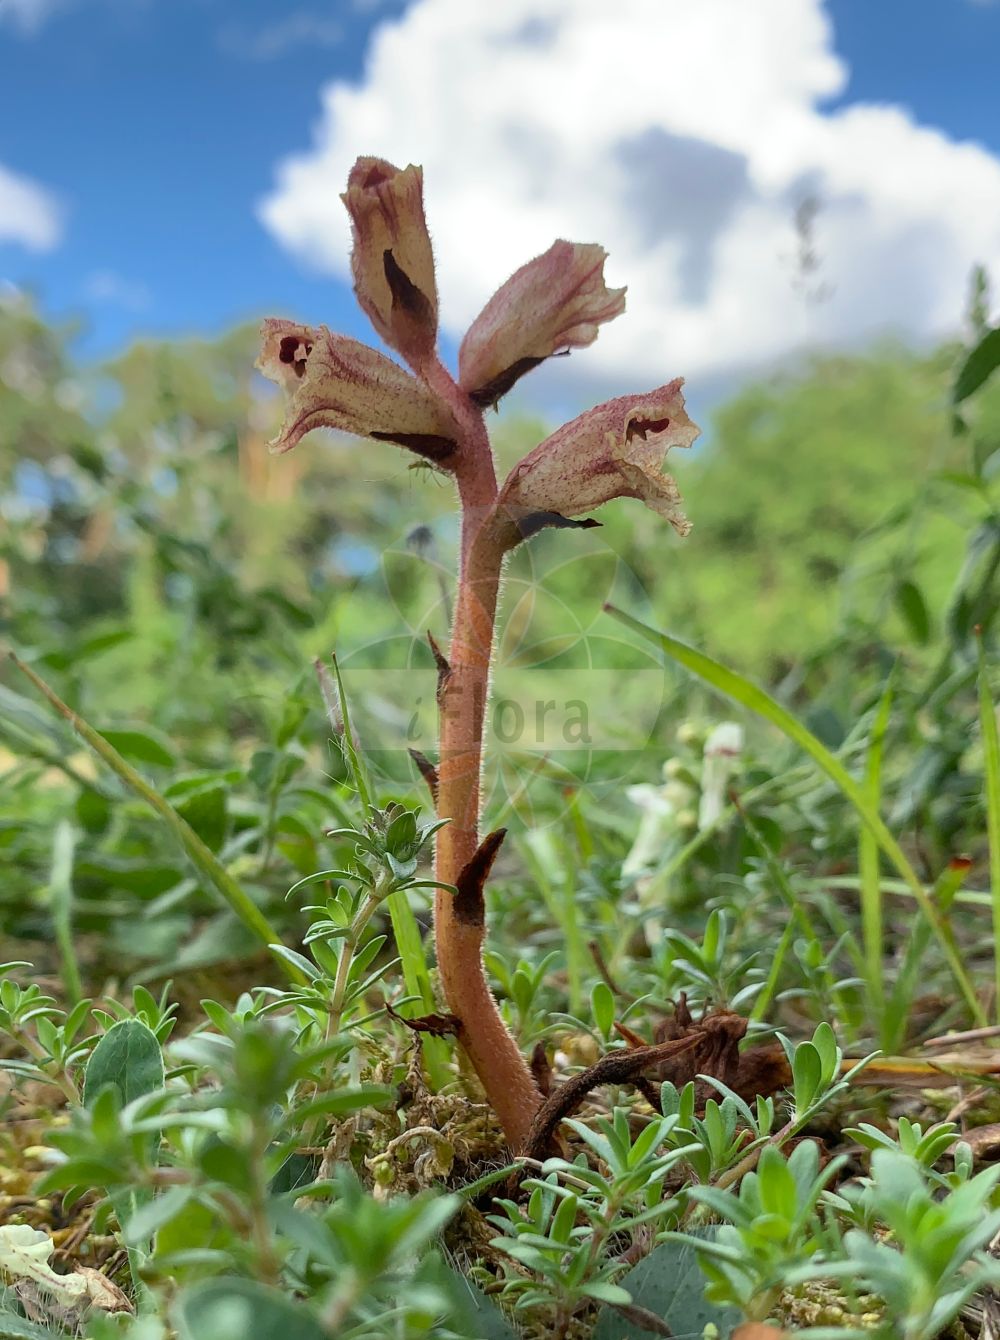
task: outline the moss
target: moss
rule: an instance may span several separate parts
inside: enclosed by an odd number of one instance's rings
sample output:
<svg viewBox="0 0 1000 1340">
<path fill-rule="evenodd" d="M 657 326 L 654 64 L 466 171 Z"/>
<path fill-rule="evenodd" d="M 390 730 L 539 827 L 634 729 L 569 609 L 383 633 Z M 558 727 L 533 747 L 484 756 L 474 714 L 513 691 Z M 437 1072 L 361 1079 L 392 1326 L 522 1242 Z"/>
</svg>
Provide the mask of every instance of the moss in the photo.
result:
<svg viewBox="0 0 1000 1340">
<path fill-rule="evenodd" d="M 859 1295 L 855 1300 L 850 1299 L 836 1284 L 828 1281 L 811 1281 L 796 1289 L 782 1292 L 774 1312 L 774 1319 L 779 1324 L 790 1329 L 818 1326 L 849 1326 L 869 1330 L 876 1330 L 883 1323 L 884 1311 L 881 1300 L 870 1294 Z"/>
</svg>

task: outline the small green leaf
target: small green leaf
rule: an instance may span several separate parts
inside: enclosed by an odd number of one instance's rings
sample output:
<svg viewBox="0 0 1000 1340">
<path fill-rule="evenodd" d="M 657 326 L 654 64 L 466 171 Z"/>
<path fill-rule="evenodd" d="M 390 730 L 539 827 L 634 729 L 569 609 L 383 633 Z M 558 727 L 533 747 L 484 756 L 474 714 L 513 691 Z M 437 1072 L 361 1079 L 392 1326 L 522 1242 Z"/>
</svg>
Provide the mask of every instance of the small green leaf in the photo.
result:
<svg viewBox="0 0 1000 1340">
<path fill-rule="evenodd" d="M 76 817 L 81 826 L 91 835 L 98 835 L 104 832 L 108 826 L 111 816 L 111 806 L 109 800 L 99 792 L 89 788 L 80 790 L 75 806 Z"/>
<path fill-rule="evenodd" d="M 517 1334 L 496 1305 L 462 1275 L 454 1271 L 455 1284 L 460 1300 L 460 1308 L 469 1334 L 477 1336 L 481 1340 L 517 1340 Z"/>
<path fill-rule="evenodd" d="M 17 727 L 22 736 L 46 741 L 58 749 L 64 746 L 63 732 L 53 724 L 42 710 L 29 699 L 0 684 L 0 722 Z"/>
<path fill-rule="evenodd" d="M 832 1028 L 827 1021 L 822 1021 L 816 1028 L 812 1041 L 820 1059 L 822 1082 L 827 1085 L 831 1084 L 838 1075 L 841 1058 L 840 1050 L 837 1045 L 836 1038 Z"/>
<path fill-rule="evenodd" d="M 197 791 L 173 804 L 176 810 L 202 840 L 210 850 L 217 853 L 222 846 L 227 834 L 227 792 L 223 786 L 213 786 Z"/>
<path fill-rule="evenodd" d="M 905 579 L 898 582 L 894 588 L 893 597 L 897 607 L 913 638 L 919 645 L 924 645 L 929 641 L 931 634 L 931 620 L 929 611 L 920 588 L 911 580 Z"/>
<path fill-rule="evenodd" d="M 63 1330 L 56 1331 L 36 1324 L 6 1310 L 0 1310 L 0 1340 L 58 1340 L 66 1334 Z"/>
<path fill-rule="evenodd" d="M 592 1014 L 595 1024 L 604 1039 L 610 1037 L 614 1025 L 615 1011 L 615 998 L 610 988 L 604 981 L 598 981 L 594 986 L 591 993 L 591 1004 Z"/>
<path fill-rule="evenodd" d="M 296 967 L 310 981 L 318 980 L 323 975 L 308 958 L 280 944 L 268 945 L 272 953 Z"/>
<path fill-rule="evenodd" d="M 693 1242 L 667 1241 L 660 1246 L 617 1282 L 630 1295 L 633 1303 L 655 1314 L 669 1326 L 678 1340 L 701 1340 L 706 1326 L 713 1323 L 721 1340 L 726 1340 L 740 1318 L 736 1310 L 708 1303 L 705 1298 L 705 1278 L 698 1263 Z M 592 1340 L 644 1340 L 654 1334 L 632 1323 L 625 1323 L 620 1312 L 605 1306 L 599 1314 Z"/>
<path fill-rule="evenodd" d="M 125 729 L 104 729 L 100 731 L 106 741 L 121 755 L 129 761 L 164 767 L 173 767 L 176 763 L 176 757 L 167 739 L 158 732 L 154 732 L 146 727 L 133 727 Z"/>
<path fill-rule="evenodd" d="M 62 643 L 59 648 L 47 652 L 39 661 L 51 669 L 64 670 L 79 666 L 85 661 L 134 638 L 135 634 L 132 630 L 121 629 L 97 635 L 76 643 Z"/>
<path fill-rule="evenodd" d="M 175 1186 L 168 1189 L 137 1209 L 129 1216 L 125 1225 L 125 1241 L 131 1246 L 143 1246 L 168 1223 L 178 1216 L 190 1202 L 194 1193 L 191 1187 Z"/>
<path fill-rule="evenodd" d="M 156 1231 L 156 1244 L 158 1256 L 171 1253 L 195 1251 L 201 1249 L 208 1251 L 222 1250 L 230 1243 L 231 1230 L 226 1227 L 218 1214 L 199 1201 L 191 1199 L 175 1213 L 158 1225 Z M 169 1192 L 152 1204 L 157 1205 Z M 184 1278 L 191 1279 L 190 1272 Z"/>
<path fill-rule="evenodd" d="M 329 1340 L 329 1336 L 317 1319 L 304 1305 L 294 1303 L 286 1296 L 252 1280 L 230 1278 L 206 1281 L 187 1290 L 178 1299 L 173 1310 L 173 1318 L 180 1340 L 273 1340 L 278 1335 L 284 1340 Z"/>
<path fill-rule="evenodd" d="M 253 1172 L 248 1154 L 232 1145 L 219 1139 L 208 1142 L 198 1158 L 202 1172 L 210 1179 L 221 1183 L 241 1194 L 249 1195 L 254 1185 Z"/>
<path fill-rule="evenodd" d="M 1000 364 L 1000 327 L 988 331 L 968 355 L 957 377 L 953 388 L 952 403 L 957 406 L 977 390 L 990 377 Z"/>
<path fill-rule="evenodd" d="M 800 1116 L 811 1106 L 821 1085 L 822 1077 L 822 1067 L 819 1053 L 811 1042 L 802 1042 L 795 1049 L 793 1064 L 793 1078 L 796 1113 Z"/>
<path fill-rule="evenodd" d="M 90 1108 L 100 1092 L 109 1087 L 116 1088 L 123 1106 L 137 1098 L 162 1088 L 164 1080 L 162 1052 L 154 1033 L 140 1020 L 130 1019 L 115 1024 L 97 1044 L 87 1063 L 84 1082 L 84 1104 Z"/>
<path fill-rule="evenodd" d="M 595 1300 L 610 1304 L 627 1305 L 631 1303 L 631 1295 L 624 1289 L 611 1283 L 600 1281 L 594 1281 L 582 1287 L 582 1292 Z"/>
</svg>

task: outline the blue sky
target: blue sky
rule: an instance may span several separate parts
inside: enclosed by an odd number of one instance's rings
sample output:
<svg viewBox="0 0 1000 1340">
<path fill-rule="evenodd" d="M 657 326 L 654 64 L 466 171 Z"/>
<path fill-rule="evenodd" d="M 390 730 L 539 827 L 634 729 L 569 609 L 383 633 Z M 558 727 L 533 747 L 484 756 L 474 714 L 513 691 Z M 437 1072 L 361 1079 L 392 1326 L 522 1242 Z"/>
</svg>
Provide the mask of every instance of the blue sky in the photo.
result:
<svg viewBox="0 0 1000 1340">
<path fill-rule="evenodd" d="M 361 68 L 368 30 L 390 7 L 358 12 L 350 5 L 303 4 L 290 12 L 313 21 L 296 26 L 275 19 L 271 0 L 84 0 L 61 8 L 28 33 L 12 21 L 0 29 L 0 67 L 3 71 L 0 163 L 45 185 L 57 198 L 63 218 L 62 242 L 44 254 L 0 243 L 0 274 L 39 293 L 48 312 L 85 314 L 92 331 L 86 346 L 102 351 L 116 347 L 135 331 L 209 331 L 270 308 L 327 312 L 335 322 L 349 306 L 341 284 L 322 280 L 277 246 L 255 218 L 254 204 L 270 184 L 274 164 L 282 155 L 306 142 L 322 82 L 337 76 L 354 77 Z"/>
<path fill-rule="evenodd" d="M 489 20 L 497 5 L 466 0 L 457 45 L 441 54 L 452 0 L 293 0 L 279 8 L 263 0 L 0 0 L 0 169 L 0 278 L 37 293 L 47 313 L 85 318 L 81 349 L 95 356 L 116 350 L 137 333 L 212 332 L 247 316 L 291 314 L 367 337 L 344 279 L 338 201 L 345 163 L 358 151 L 424 159 L 429 215 L 458 311 L 445 343 L 517 261 L 510 235 L 537 252 L 554 229 L 607 244 L 640 306 L 636 332 L 611 348 L 595 373 L 612 386 L 648 347 L 656 317 L 635 295 L 645 275 L 661 321 L 686 336 L 668 351 L 711 377 L 795 347 L 778 322 L 747 330 L 745 349 L 732 332 L 770 302 L 752 242 L 773 226 L 774 285 L 788 285 L 795 234 L 781 222 L 815 183 L 823 201 L 816 242 L 832 258 L 834 301 L 807 337 L 841 343 L 865 338 L 884 323 L 863 310 L 875 276 L 886 275 L 885 322 L 926 338 L 949 324 L 949 293 L 973 259 L 1000 260 L 1000 225 L 966 217 L 995 207 L 1000 176 L 1000 4 L 956 0 L 762 0 L 772 30 L 735 37 L 720 20 L 713 49 L 704 33 L 678 28 L 677 61 L 704 62 L 708 103 L 720 64 L 728 87 L 753 73 L 742 119 L 760 118 L 760 135 L 741 142 L 738 105 L 729 120 L 692 99 L 633 117 L 634 81 L 671 84 L 673 64 L 612 70 L 590 97 L 621 130 L 604 157 L 568 159 L 592 131 L 557 80 L 550 96 L 568 106 L 564 124 L 546 106 L 546 76 L 531 84 L 532 116 L 504 93 L 505 60 L 527 72 L 533 48 L 550 41 L 552 65 L 564 73 L 601 18 L 590 0 L 515 0 L 521 25 L 499 44 Z M 613 211 L 597 183 L 549 190 L 520 173 L 541 143 L 577 181 L 652 158 L 684 185 L 685 206 L 668 194 Z M 675 0 L 623 0 L 615 9 L 642 53 L 676 7 L 678 25 L 690 7 Z M 483 208 L 496 263 L 446 218 Z M 849 127 L 837 114 L 858 104 L 895 107 L 892 119 Z M 935 246 L 949 261 L 940 288 L 920 289 L 917 313 L 910 270 L 924 283 Z M 15 214 L 10 181 L 37 194 L 38 218 Z M 773 125 L 794 126 L 803 123 L 781 159 L 772 154 Z M 912 152 L 908 180 L 883 198 L 881 181 Z M 490 154 L 519 135 L 522 146 L 489 172 Z M 860 143 L 876 145 L 864 174 L 852 177 Z M 746 0 L 703 0 L 724 20 L 727 6 L 754 9 Z M 405 69 L 414 127 L 392 71 Z M 985 149 L 972 162 L 956 143 L 967 139 Z M 733 299 L 746 266 L 746 313 Z M 300 180 L 288 181 L 287 159 L 300 158 Z M 704 181 L 720 196 L 692 204 Z M 449 103 L 449 59 L 460 72 Z M 909 188 L 920 177 L 929 212 Z M 404 24 L 401 53 L 386 37 Z M 442 220 L 436 227 L 433 206 L 437 179 Z M 347 100 L 322 100 L 337 85 Z M 502 218 L 508 200 L 519 221 Z M 923 129 L 944 132 L 930 145 Z"/>
</svg>

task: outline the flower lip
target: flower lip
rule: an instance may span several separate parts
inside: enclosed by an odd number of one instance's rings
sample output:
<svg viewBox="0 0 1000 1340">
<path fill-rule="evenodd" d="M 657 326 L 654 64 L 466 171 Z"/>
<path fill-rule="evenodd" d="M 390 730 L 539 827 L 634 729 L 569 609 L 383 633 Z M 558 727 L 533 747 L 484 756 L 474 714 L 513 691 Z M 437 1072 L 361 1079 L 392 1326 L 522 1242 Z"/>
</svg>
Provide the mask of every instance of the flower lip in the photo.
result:
<svg viewBox="0 0 1000 1340">
<path fill-rule="evenodd" d="M 699 433 L 685 411 L 680 378 L 644 395 L 621 397 L 598 406 L 557 430 L 523 459 L 509 475 L 500 492 L 499 504 L 515 522 L 534 514 L 554 513 L 564 517 L 578 517 L 617 497 L 635 497 L 668 520 L 682 536 L 691 528 L 681 509 L 679 491 L 672 477 L 661 472 L 662 459 L 670 447 L 689 447 Z"/>
<path fill-rule="evenodd" d="M 576 244 L 560 239 L 541 255 L 523 265 L 492 296 L 466 334 L 459 351 L 460 385 L 480 408 L 494 404 L 523 375 L 549 357 L 587 346 L 596 339 L 600 324 L 619 315 L 625 308 L 625 289 L 608 289 L 602 274 L 607 252 L 597 244 Z"/>
<path fill-rule="evenodd" d="M 391 164 L 384 160 L 373 157 L 359 157 L 352 168 L 348 178 L 348 187 L 359 186 L 367 191 L 389 182 L 399 171 Z"/>
<path fill-rule="evenodd" d="M 424 384 L 382 354 L 348 337 L 331 334 L 325 327 L 314 328 L 278 320 L 264 322 L 262 350 L 257 365 L 264 374 L 284 387 L 288 397 L 288 413 L 282 430 L 271 449 L 280 454 L 293 448 L 307 431 L 317 427 L 329 427 L 359 436 L 397 443 L 441 465 L 456 451 L 456 430 L 448 410 Z"/>
<path fill-rule="evenodd" d="M 628 421 L 625 434 L 626 442 L 630 442 L 634 437 L 638 437 L 645 441 L 649 433 L 659 434 L 664 432 L 670 427 L 671 421 L 669 417 L 658 419 L 642 419 L 637 417 Z"/>
<path fill-rule="evenodd" d="M 279 357 L 281 363 L 291 366 L 296 376 L 302 378 L 305 374 L 308 358 L 312 351 L 312 342 L 304 340 L 297 336 L 287 335 L 280 338 Z"/>
</svg>

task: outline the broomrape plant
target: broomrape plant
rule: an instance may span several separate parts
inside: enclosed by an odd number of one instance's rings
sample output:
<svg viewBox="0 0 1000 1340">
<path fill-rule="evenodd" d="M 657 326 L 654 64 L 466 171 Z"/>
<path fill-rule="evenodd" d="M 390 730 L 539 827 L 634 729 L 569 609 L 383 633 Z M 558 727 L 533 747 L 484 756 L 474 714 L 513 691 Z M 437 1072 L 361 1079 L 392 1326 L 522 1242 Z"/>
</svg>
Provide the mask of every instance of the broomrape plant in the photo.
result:
<svg viewBox="0 0 1000 1340">
<path fill-rule="evenodd" d="M 768 794 L 784 807 L 802 781 L 771 772 L 733 798 L 728 785 L 744 750 L 741 726 L 724 722 L 708 735 L 698 767 L 671 760 L 662 787 L 632 788 L 647 817 L 624 864 L 596 848 L 582 811 L 572 811 L 584 873 L 561 888 L 561 845 L 527 842 L 530 899 L 540 885 L 566 943 L 566 991 L 554 970 L 565 955 L 542 945 L 484 956 L 485 888 L 506 833 L 480 831 L 480 778 L 501 575 L 508 557 L 540 529 L 589 528 L 593 510 L 617 497 L 637 498 L 686 535 L 676 484 L 660 470 L 666 452 L 696 439 L 678 381 L 609 401 L 561 426 L 499 480 L 485 418 L 520 378 L 550 357 L 592 344 L 602 324 L 623 313 L 625 291 L 606 286 L 602 247 L 559 240 L 503 283 L 465 334 L 453 374 L 437 354 L 438 298 L 420 168 L 360 157 L 342 196 L 354 228 L 351 261 L 356 298 L 394 358 L 324 328 L 267 320 L 258 366 L 287 392 L 286 420 L 271 449 L 287 453 L 315 426 L 398 445 L 454 484 L 461 513 L 460 569 L 448 648 L 428 638 L 438 673 L 439 757 L 414 756 L 437 811 L 431 820 L 375 791 L 355 739 L 337 663 L 319 684 L 358 799 L 359 823 L 338 803 L 332 869 L 319 869 L 314 843 L 295 866 L 310 922 L 297 950 L 287 947 L 232 871 L 259 839 L 262 874 L 275 848 L 287 726 L 306 705 L 287 702 L 276 749 L 251 762 L 264 817 L 221 857 L 200 835 L 174 788 L 161 794 L 26 666 L 16 663 L 127 787 L 160 817 L 205 883 L 271 953 L 291 983 L 201 1002 L 206 1021 L 174 1041 L 175 1006 L 138 985 L 131 1005 L 83 1000 L 69 938 L 70 845 L 59 839 L 52 883 L 61 898 L 67 1010 L 39 985 L 17 985 L 24 963 L 0 964 L 0 1066 L 22 1089 L 57 1086 L 69 1115 L 47 1139 L 49 1167 L 38 1188 L 68 1209 L 93 1194 L 96 1227 L 118 1221 L 138 1319 L 91 1317 L 85 1276 L 52 1274 L 53 1238 L 25 1223 L 0 1228 L 0 1281 L 62 1290 L 64 1332 L 146 1339 L 217 1340 L 230 1336 L 373 1340 L 513 1334 L 507 1320 L 463 1281 L 436 1244 L 447 1229 L 446 1252 L 534 1334 L 619 1340 L 624 1323 L 643 1334 L 763 1335 L 805 1319 L 815 1340 L 857 1333 L 934 1340 L 978 1294 L 1000 1285 L 998 1171 L 979 1172 L 954 1123 L 859 1124 L 839 1132 L 869 1153 L 868 1176 L 844 1183 L 845 1154 L 827 1160 L 818 1137 L 868 1060 L 852 1060 L 866 1015 L 855 988 L 866 986 L 881 1041 L 899 1039 L 925 951 L 936 936 L 975 1023 L 987 1019 L 947 917 L 969 861 L 955 859 L 929 892 L 880 816 L 878 769 L 892 695 L 881 698 L 862 788 L 849 771 L 850 749 L 835 755 L 776 700 L 694 649 L 618 615 L 672 659 L 782 730 L 867 824 L 861 863 L 863 941 L 856 946 L 835 904 L 833 949 L 823 942 L 807 898 L 818 881 L 785 869 L 780 826 L 746 804 Z M 700 930 L 660 926 L 672 880 L 706 840 L 739 817 L 740 881 L 719 862 L 715 886 L 685 879 L 708 913 Z M 891 994 L 883 993 L 880 848 L 923 913 Z M 398 967 L 420 1039 L 406 1063 L 367 1026 L 383 1015 L 374 988 Z M 744 911 L 715 888 L 779 893 L 789 914 L 771 963 L 746 937 Z M 805 1041 L 739 1045 L 796 986 L 825 1021 Z M 518 1157 L 506 1165 L 485 1111 L 447 1074 L 441 1037 L 454 1033 Z M 1000 835 L 1000 756 L 980 647 L 981 720 L 990 836 Z M 426 888 L 435 891 L 434 938 L 447 1015 L 438 1008 L 409 894 Z M 18 1296 L 0 1296 L 0 1335 L 34 1335 Z M 636 966 L 622 920 L 644 933 L 649 953 Z M 637 881 L 635 917 L 621 898 L 620 876 Z M 556 1035 L 567 1045 L 551 1066 L 542 1042 Z M 586 935 L 601 978 L 587 989 Z M 502 1014 L 485 975 L 489 966 L 508 1001 Z M 844 959 L 865 971 L 861 979 L 837 977 Z M 651 1044 L 640 1032 L 644 1010 L 655 1014 Z M 389 918 L 399 959 L 386 955 Z M 420 877 L 433 844 L 434 877 Z M 559 1071 L 597 1056 L 569 1079 Z"/>
<path fill-rule="evenodd" d="M 461 556 L 450 646 L 447 653 L 432 642 L 439 677 L 440 751 L 437 763 L 420 760 L 444 826 L 436 838 L 435 940 L 442 987 L 463 1046 L 514 1149 L 523 1147 L 541 1100 L 539 1088 L 497 1008 L 483 970 L 484 886 L 504 837 L 504 829 L 480 837 L 479 820 L 483 735 L 501 570 L 509 553 L 542 527 L 585 527 L 597 524 L 586 515 L 616 497 L 638 498 L 685 534 L 688 529 L 675 483 L 660 467 L 669 447 L 689 447 L 699 432 L 686 414 L 679 378 L 649 392 L 611 399 L 564 425 L 521 460 L 503 482 L 498 481 L 484 416 L 522 376 L 551 356 L 593 343 L 601 325 L 624 312 L 625 290 L 606 287 L 603 248 L 560 240 L 514 273 L 491 298 L 461 341 L 457 378 L 444 366 L 437 352 L 438 306 L 433 253 L 424 215 L 422 169 L 412 165 L 402 170 L 379 158 L 362 157 L 354 164 L 343 198 L 353 225 L 352 271 L 357 299 L 381 339 L 409 365 L 409 372 L 386 356 L 348 337 L 278 319 L 265 322 L 259 368 L 287 391 L 287 415 L 272 450 L 289 452 L 311 428 L 323 426 L 402 446 L 454 480 L 461 509 Z"/>
</svg>

